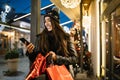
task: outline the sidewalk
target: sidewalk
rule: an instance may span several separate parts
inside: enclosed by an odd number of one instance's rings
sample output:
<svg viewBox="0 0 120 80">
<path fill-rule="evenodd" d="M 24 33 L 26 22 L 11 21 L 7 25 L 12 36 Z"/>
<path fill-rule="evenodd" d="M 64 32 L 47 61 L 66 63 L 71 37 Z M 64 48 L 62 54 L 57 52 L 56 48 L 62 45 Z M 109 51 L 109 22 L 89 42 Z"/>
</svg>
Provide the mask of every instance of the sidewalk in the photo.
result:
<svg viewBox="0 0 120 80">
<path fill-rule="evenodd" d="M 4 75 L 5 71 L 7 71 L 8 70 L 6 64 L 7 66 L 7 62 L 4 60 L 4 56 L 0 55 L 0 80 L 24 80 L 25 78 L 25 77 L 29 71 L 29 61 L 27 57 L 23 57 L 19 58 L 18 73 L 17 71 L 16 75 L 12 76 L 6 76 Z"/>
<path fill-rule="evenodd" d="M 29 71 L 29 61 L 27 57 L 23 57 L 19 58 L 19 60 L 18 71 L 16 75 L 12 76 L 6 76 L 5 77 L 4 72 L 8 70 L 6 64 L 7 66 L 7 62 L 4 60 L 4 56 L 1 56 L 0 54 L 0 80 L 24 80 Z M 86 75 L 82 74 L 78 74 L 78 75 L 75 80 L 98 80 L 94 78 L 87 78 Z"/>
</svg>

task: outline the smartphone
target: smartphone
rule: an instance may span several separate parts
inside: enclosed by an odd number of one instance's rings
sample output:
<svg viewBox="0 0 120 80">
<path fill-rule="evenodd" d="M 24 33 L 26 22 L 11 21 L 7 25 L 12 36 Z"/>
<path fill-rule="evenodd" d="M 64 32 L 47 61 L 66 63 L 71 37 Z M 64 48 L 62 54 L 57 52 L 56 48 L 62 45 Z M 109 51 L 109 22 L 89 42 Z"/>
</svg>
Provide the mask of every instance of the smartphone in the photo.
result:
<svg viewBox="0 0 120 80">
<path fill-rule="evenodd" d="M 27 46 L 28 45 L 31 43 L 29 42 L 24 38 L 20 38 L 19 40 L 23 42 L 25 45 L 25 42 Z"/>
</svg>

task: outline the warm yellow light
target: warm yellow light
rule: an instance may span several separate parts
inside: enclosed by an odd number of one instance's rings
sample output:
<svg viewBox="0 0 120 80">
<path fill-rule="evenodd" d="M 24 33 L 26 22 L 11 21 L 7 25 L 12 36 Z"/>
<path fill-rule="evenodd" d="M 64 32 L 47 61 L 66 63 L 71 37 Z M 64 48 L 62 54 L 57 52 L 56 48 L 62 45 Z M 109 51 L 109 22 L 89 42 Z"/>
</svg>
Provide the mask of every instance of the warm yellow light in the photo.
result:
<svg viewBox="0 0 120 80">
<path fill-rule="evenodd" d="M 87 6 L 89 4 L 84 4 L 82 5 Z"/>
<path fill-rule="evenodd" d="M 88 34 L 88 29 L 90 28 L 91 24 L 91 16 L 83 16 L 83 27 L 85 27 L 85 32 L 86 30 Z"/>
<path fill-rule="evenodd" d="M 97 77 L 100 77 L 100 32 L 99 19 L 99 0 L 97 0 L 96 3 L 96 11 L 97 17 L 96 15 L 97 19 Z"/>
<path fill-rule="evenodd" d="M 108 19 L 104 17 L 105 18 L 103 22 L 102 20 L 102 27 L 101 25 L 102 29 L 101 27 L 102 40 L 101 43 L 102 41 L 102 59 L 101 70 L 102 68 L 101 75 L 103 77 L 105 77 L 106 72 L 105 67 L 106 69 L 106 41 L 109 41 L 106 39 L 106 35 L 107 36 L 110 34 L 106 33 L 106 29 L 105 25 L 107 21 L 108 23 Z M 101 0 L 101 5 L 100 3 L 101 7 L 101 15 L 104 11 L 103 2 L 103 0 Z"/>
<path fill-rule="evenodd" d="M 81 0 L 61 0 L 61 3 L 64 7 L 69 8 L 74 8 L 78 6 L 80 4 Z"/>
<path fill-rule="evenodd" d="M 106 62 L 106 44 L 105 46 L 106 42 L 106 37 L 105 33 L 106 35 L 105 30 L 106 30 L 105 26 L 105 22 L 102 22 L 102 71 L 101 75 L 104 76 L 105 76 L 105 69 L 103 68 L 106 68 L 106 64 L 105 66 Z"/>
</svg>

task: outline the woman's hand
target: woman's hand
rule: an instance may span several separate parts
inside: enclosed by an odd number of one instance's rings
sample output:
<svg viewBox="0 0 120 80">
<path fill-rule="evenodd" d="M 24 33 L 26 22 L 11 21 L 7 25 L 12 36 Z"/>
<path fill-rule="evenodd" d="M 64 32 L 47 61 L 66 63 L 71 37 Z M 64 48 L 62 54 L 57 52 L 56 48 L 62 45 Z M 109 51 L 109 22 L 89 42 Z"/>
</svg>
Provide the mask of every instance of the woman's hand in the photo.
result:
<svg viewBox="0 0 120 80">
<path fill-rule="evenodd" d="M 31 42 L 30 44 L 26 46 L 27 48 L 28 53 L 32 53 L 35 47 Z"/>
<path fill-rule="evenodd" d="M 49 54 L 52 54 L 52 58 L 55 62 L 56 59 L 56 55 L 55 52 L 51 51 L 50 50 Z"/>
</svg>

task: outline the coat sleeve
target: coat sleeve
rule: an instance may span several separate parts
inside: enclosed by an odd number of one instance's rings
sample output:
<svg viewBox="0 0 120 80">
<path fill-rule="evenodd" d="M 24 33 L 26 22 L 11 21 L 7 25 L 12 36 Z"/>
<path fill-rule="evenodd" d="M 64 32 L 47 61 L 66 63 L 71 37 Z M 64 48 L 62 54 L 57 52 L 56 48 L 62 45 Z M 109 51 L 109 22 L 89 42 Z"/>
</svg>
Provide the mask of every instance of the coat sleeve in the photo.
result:
<svg viewBox="0 0 120 80">
<path fill-rule="evenodd" d="M 63 56 L 57 55 L 57 60 L 55 61 L 57 65 L 58 64 L 60 65 L 63 64 L 67 65 L 74 64 L 78 63 L 78 56 L 74 46 L 72 42 L 70 41 L 72 40 L 69 40 L 67 45 L 68 45 L 69 56 L 65 57 Z"/>
<path fill-rule="evenodd" d="M 38 36 L 36 37 L 35 48 L 32 53 L 28 53 L 28 50 L 26 53 L 26 57 L 27 55 L 29 59 L 32 64 L 35 60 L 35 59 L 39 52 L 38 48 L 37 50 L 38 45 L 38 41 L 39 37 Z"/>
</svg>

